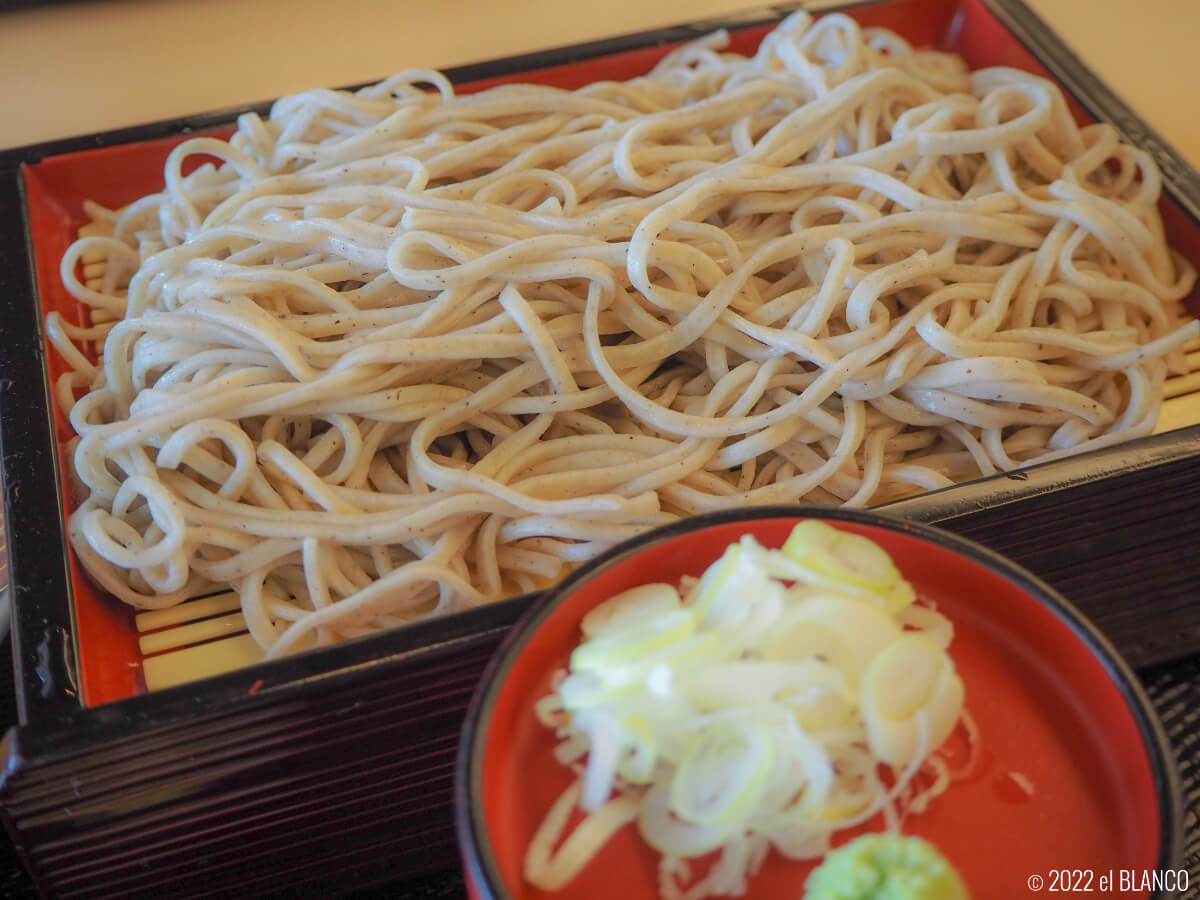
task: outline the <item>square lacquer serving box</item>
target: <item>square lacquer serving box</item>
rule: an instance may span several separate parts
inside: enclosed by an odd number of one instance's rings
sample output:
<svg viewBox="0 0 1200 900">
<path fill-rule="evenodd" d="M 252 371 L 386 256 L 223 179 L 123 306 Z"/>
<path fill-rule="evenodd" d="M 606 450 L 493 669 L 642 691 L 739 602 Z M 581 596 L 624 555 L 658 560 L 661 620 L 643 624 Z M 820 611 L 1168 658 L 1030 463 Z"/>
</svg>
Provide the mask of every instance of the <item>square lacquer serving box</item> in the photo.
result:
<svg viewBox="0 0 1200 900">
<path fill-rule="evenodd" d="M 0 812 L 36 884 L 47 895 L 67 897 L 252 895 L 289 889 L 322 893 L 450 864 L 455 855 L 450 793 L 455 749 L 465 707 L 490 652 L 531 601 L 528 596 L 273 661 L 260 662 L 233 609 L 217 604 L 189 622 L 186 614 L 141 620 L 86 579 L 64 536 L 70 501 L 66 444 L 72 433 L 51 389 L 64 365 L 46 344 L 44 316 L 54 310 L 77 324 L 85 312 L 60 285 L 59 260 L 86 221 L 85 199 L 116 208 L 162 188 L 162 164 L 173 145 L 198 132 L 228 132 L 241 109 L 0 153 L 0 432 L 14 619 L 13 636 L 20 724 L 8 733 Z M 1134 666 L 1190 655 L 1200 640 L 1200 608 L 1188 595 L 1200 574 L 1194 540 L 1200 497 L 1200 410 L 1183 377 L 1172 386 L 1158 434 L 1119 446 L 896 501 L 887 508 L 914 521 L 936 522 L 1006 554 L 1060 589 L 1094 620 Z M 954 50 L 974 68 L 1003 64 L 1049 76 L 1062 85 L 1079 120 L 1106 119 L 1155 158 L 1164 175 L 1163 217 L 1171 244 L 1200 265 L 1200 178 L 1017 0 L 887 0 L 814 9 L 846 11 L 863 24 L 890 27 L 915 45 Z M 748 54 L 787 11 L 776 8 L 728 22 L 705 22 L 459 68 L 446 74 L 465 91 L 516 80 L 570 87 L 643 74 L 673 47 L 721 27 L 729 28 L 733 49 Z"/>
</svg>

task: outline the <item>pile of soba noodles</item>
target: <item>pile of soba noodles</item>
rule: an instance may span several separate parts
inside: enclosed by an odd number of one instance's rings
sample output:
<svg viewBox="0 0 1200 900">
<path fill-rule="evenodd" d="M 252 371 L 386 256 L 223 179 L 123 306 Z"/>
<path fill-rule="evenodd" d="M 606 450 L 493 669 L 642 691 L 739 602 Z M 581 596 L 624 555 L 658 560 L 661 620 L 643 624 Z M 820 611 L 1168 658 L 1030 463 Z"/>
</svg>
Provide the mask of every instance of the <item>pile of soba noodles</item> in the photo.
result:
<svg viewBox="0 0 1200 900">
<path fill-rule="evenodd" d="M 720 34 L 674 52 L 646 77 L 573 90 L 515 84 L 459 97 L 440 73 L 411 70 L 354 93 L 318 89 L 277 101 L 267 119 L 245 114 L 231 140 L 189 139 L 169 156 L 163 192 L 95 217 L 106 233 L 79 239 L 62 261 L 65 284 L 94 314 L 86 329 L 50 317 L 51 339 L 72 367 L 56 390 L 79 437 L 72 454 L 82 500 L 69 522 L 72 545 L 96 582 L 134 607 L 160 607 L 232 585 L 251 631 L 270 655 L 370 632 L 542 587 L 601 550 L 650 526 L 711 509 L 790 500 L 860 506 L 1148 434 L 1159 411 L 1162 381 L 1198 324 L 1179 325 L 1194 272 L 1167 248 L 1157 208 L 1161 179 L 1151 159 L 1103 124 L 1078 128 L 1054 85 L 1014 69 L 971 71 L 954 55 L 915 51 L 894 33 L 797 13 L 769 35 L 753 59 L 724 53 Z M 83 257 L 105 261 L 102 283 L 89 287 L 78 273 Z M 219 158 L 186 175 L 185 160 L 200 153 Z M 92 341 L 103 350 L 99 365 L 81 351 Z"/>
</svg>

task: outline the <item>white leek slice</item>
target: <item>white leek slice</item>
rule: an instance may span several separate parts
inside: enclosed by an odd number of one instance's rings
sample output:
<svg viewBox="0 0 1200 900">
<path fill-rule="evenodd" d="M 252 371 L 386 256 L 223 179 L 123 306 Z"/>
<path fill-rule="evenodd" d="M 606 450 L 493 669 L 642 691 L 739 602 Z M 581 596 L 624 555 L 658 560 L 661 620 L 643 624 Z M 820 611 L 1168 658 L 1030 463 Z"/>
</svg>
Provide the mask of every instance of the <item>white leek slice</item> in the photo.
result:
<svg viewBox="0 0 1200 900">
<path fill-rule="evenodd" d="M 901 579 L 895 583 L 892 587 L 882 598 L 882 608 L 890 613 L 897 613 L 903 610 L 915 602 L 917 598 L 915 590 L 907 580 Z"/>
<path fill-rule="evenodd" d="M 614 714 L 622 729 L 622 761 L 631 756 L 640 758 L 653 752 L 655 765 L 663 762 L 675 764 L 694 736 L 698 712 L 683 696 L 676 696 L 668 703 L 644 691 L 628 687 L 619 691 L 613 691 L 609 699 L 604 702 L 573 710 L 570 730 L 583 731 L 591 728 L 591 718 L 598 713 Z M 623 764 L 631 766 L 629 773 L 637 773 L 637 763 L 631 759 L 626 762 L 617 762 L 617 772 L 628 780 L 640 782 L 640 778 L 622 771 Z M 644 731 L 648 729 L 650 737 L 646 738 Z"/>
<path fill-rule="evenodd" d="M 615 595 L 591 610 L 584 616 L 581 626 L 584 636 L 590 639 L 605 631 L 630 625 L 646 617 L 678 609 L 681 605 L 681 599 L 675 587 L 664 583 L 653 583 L 632 588 Z"/>
<path fill-rule="evenodd" d="M 673 696 L 675 679 L 671 673 L 704 664 L 715 664 L 733 655 L 715 633 L 693 631 L 638 655 L 624 659 L 609 646 L 594 648 L 584 655 L 585 667 L 565 678 L 559 690 L 565 710 L 574 711 L 611 703 L 629 704 L 638 693 L 669 700 Z M 609 655 L 608 665 L 596 664 L 591 660 L 596 653 Z M 662 696 L 664 688 L 669 696 Z"/>
<path fill-rule="evenodd" d="M 865 673 L 861 689 L 860 704 L 871 751 L 879 759 L 892 766 L 905 766 L 914 758 L 923 743 L 931 749 L 938 747 L 950 734 L 961 711 L 964 692 L 963 685 L 947 655 L 931 640 L 919 634 L 910 633 L 897 640 L 875 658 Z M 923 718 L 928 733 L 921 736 L 918 718 Z"/>
<path fill-rule="evenodd" d="M 708 825 L 684 821 L 672 813 L 670 799 L 670 784 L 664 780 L 654 784 L 644 796 L 638 818 L 639 831 L 650 845 L 664 855 L 685 858 L 690 858 L 704 855 L 721 846 L 740 828 L 741 823 L 736 822 L 719 825 Z"/>
<path fill-rule="evenodd" d="M 710 616 L 716 617 L 718 602 L 724 600 L 727 589 L 733 588 L 734 576 L 743 553 L 742 545 L 734 543 L 728 546 L 720 558 L 707 568 L 686 599 L 685 605 L 696 613 L 702 624 L 707 624 Z"/>
<path fill-rule="evenodd" d="M 812 711 L 814 717 L 830 724 L 836 723 L 852 709 L 855 698 L 838 668 L 813 659 L 798 661 L 774 661 L 749 659 L 708 666 L 681 673 L 677 681 L 678 691 L 700 712 L 724 709 L 768 709 L 772 703 L 791 710 L 804 725 L 806 712 Z"/>
<path fill-rule="evenodd" d="M 622 729 L 613 715 L 604 711 L 598 711 L 589 717 L 585 731 L 589 740 L 589 750 L 580 803 L 581 808 L 589 812 L 597 811 L 609 798 L 615 781 L 617 764 L 622 752 Z"/>
<path fill-rule="evenodd" d="M 866 593 L 885 600 L 885 612 L 894 613 L 916 598 L 911 588 L 897 587 L 905 584 L 899 571 L 885 550 L 866 537 L 845 531 L 818 520 L 806 520 L 796 525 L 782 549 L 782 554 L 807 569 L 812 582 L 830 584 L 860 595 Z"/>
<path fill-rule="evenodd" d="M 755 718 L 748 717 L 712 725 L 703 731 L 692 743 L 678 764 L 671 786 L 671 810 L 683 820 L 706 825 L 719 825 L 745 819 L 758 802 L 774 760 L 775 744 L 770 734 Z"/>
<path fill-rule="evenodd" d="M 745 619 L 754 605 L 771 583 L 770 575 L 759 562 L 754 551 L 762 549 L 752 539 L 729 546 L 719 560 L 707 569 L 685 602 L 685 606 L 695 611 L 700 626 L 706 628 L 725 628 L 733 626 Z"/>
<path fill-rule="evenodd" d="M 645 717 L 635 714 L 629 716 L 621 723 L 623 735 L 623 748 L 616 767 L 617 773 L 630 784 L 647 784 L 653 777 L 657 760 L 657 743 L 655 730 Z"/>
<path fill-rule="evenodd" d="M 593 671 L 584 671 L 571 674 L 563 681 L 558 690 L 564 709 L 574 712 L 612 702 L 617 699 L 616 695 L 626 689 L 625 684 L 615 684 L 602 678 Z"/>
<path fill-rule="evenodd" d="M 952 642 L 954 631 L 953 624 L 944 616 L 933 608 L 915 603 L 900 611 L 896 619 L 901 625 L 919 630 L 921 634 L 928 638 L 944 650 L 948 648 Z"/>
<path fill-rule="evenodd" d="M 524 857 L 523 873 L 527 881 L 544 891 L 557 891 L 569 883 L 616 831 L 638 817 L 638 797 L 629 793 L 614 799 L 580 823 L 559 847 L 556 853 L 553 849 L 566 826 L 571 812 L 581 794 L 581 785 L 577 780 L 559 797 L 534 835 Z"/>
<path fill-rule="evenodd" d="M 786 623 L 765 648 L 764 655 L 770 659 L 797 659 L 812 655 L 824 656 L 851 676 L 851 680 L 856 684 L 869 663 L 882 649 L 901 636 L 901 626 L 877 606 L 863 600 L 826 591 L 807 591 L 795 593 L 799 599 L 788 612 L 785 618 Z"/>
<path fill-rule="evenodd" d="M 573 651 L 570 658 L 571 672 L 604 671 L 636 663 L 647 655 L 685 637 L 694 632 L 696 624 L 696 615 L 689 609 L 677 609 L 638 619 L 622 627 L 605 630 L 595 638 L 582 644 Z"/>
<path fill-rule="evenodd" d="M 739 599 L 744 611 L 737 622 L 723 626 L 722 639 L 730 652 L 729 656 L 738 656 L 747 650 L 756 649 L 773 633 L 778 629 L 780 620 L 788 603 L 787 591 L 780 583 L 768 579 L 765 583 L 754 585 L 752 592 L 748 592 Z"/>
<path fill-rule="evenodd" d="M 825 747 L 815 739 L 791 717 L 775 716 L 769 726 L 776 743 L 775 763 L 768 776 L 762 799 L 754 817 L 754 823 L 766 828 L 793 824 L 808 817 L 817 809 L 824 805 L 837 777 L 834 765 Z"/>
</svg>

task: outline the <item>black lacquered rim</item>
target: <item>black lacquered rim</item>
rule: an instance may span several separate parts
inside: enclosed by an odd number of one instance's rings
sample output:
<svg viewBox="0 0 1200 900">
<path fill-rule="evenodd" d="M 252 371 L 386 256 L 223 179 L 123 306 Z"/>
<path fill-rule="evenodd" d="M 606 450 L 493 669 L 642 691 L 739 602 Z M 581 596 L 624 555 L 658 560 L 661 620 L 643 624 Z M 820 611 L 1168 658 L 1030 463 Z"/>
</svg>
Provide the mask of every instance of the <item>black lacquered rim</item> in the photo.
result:
<svg viewBox="0 0 1200 900">
<path fill-rule="evenodd" d="M 1181 785 L 1169 740 L 1140 682 L 1103 634 L 1071 603 L 1037 577 L 988 548 L 935 527 L 908 521 L 885 513 L 795 505 L 778 505 L 706 513 L 663 526 L 620 544 L 581 567 L 559 585 L 546 591 L 527 609 L 490 659 L 467 711 L 456 762 L 454 803 L 457 835 L 466 878 L 482 900 L 512 900 L 500 874 L 485 825 L 482 804 L 484 746 L 497 697 L 511 669 L 534 634 L 559 605 L 590 580 L 619 563 L 664 542 L 715 526 L 766 519 L 813 518 L 869 525 L 915 537 L 977 562 L 1033 597 L 1055 615 L 1092 654 L 1118 688 L 1137 725 L 1147 755 L 1158 800 L 1160 846 L 1156 869 L 1161 872 L 1180 868 L 1183 863 L 1184 829 Z M 1165 900 L 1176 893 L 1155 891 L 1150 900 Z"/>
</svg>

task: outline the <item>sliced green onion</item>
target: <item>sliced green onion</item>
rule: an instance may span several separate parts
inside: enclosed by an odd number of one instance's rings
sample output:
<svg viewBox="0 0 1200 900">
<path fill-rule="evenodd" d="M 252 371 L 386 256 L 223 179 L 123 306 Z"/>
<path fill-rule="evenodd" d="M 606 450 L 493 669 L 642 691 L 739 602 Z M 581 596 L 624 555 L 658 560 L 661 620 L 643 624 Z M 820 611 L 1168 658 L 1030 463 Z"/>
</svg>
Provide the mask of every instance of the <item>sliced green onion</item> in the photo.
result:
<svg viewBox="0 0 1200 900">
<path fill-rule="evenodd" d="M 624 748 L 617 764 L 617 773 L 627 781 L 633 784 L 646 784 L 652 780 L 657 759 L 657 741 L 655 730 L 649 721 L 641 715 L 632 714 L 622 724 L 624 739 Z"/>
<path fill-rule="evenodd" d="M 934 643 L 922 635 L 909 633 L 893 643 L 876 657 L 864 675 L 861 691 L 860 704 L 871 751 L 883 762 L 895 766 L 906 765 L 919 750 L 917 716 L 923 714 L 929 733 L 926 744 L 936 747 L 950 735 L 961 709 L 964 688 L 948 656 Z"/>
<path fill-rule="evenodd" d="M 745 619 L 755 602 L 770 583 L 769 576 L 752 553 L 759 547 L 756 542 L 744 541 L 729 546 L 719 560 L 708 568 L 684 604 L 696 612 L 701 627 L 710 628 L 730 627 Z"/>
<path fill-rule="evenodd" d="M 839 697 L 849 704 L 854 699 L 841 672 L 833 666 L 814 660 L 792 662 L 747 659 L 699 668 L 679 675 L 677 682 L 679 691 L 700 711 L 756 708 L 766 711 L 773 706 L 794 707 L 814 706 L 826 697 Z"/>
<path fill-rule="evenodd" d="M 952 623 L 935 609 L 928 606 L 914 603 L 901 610 L 897 616 L 897 621 L 905 627 L 916 629 L 944 650 L 948 648 L 953 638 L 954 629 Z"/>
<path fill-rule="evenodd" d="M 559 758 L 576 766 L 582 749 L 587 758 L 575 796 L 589 816 L 576 832 L 594 854 L 593 839 L 636 807 L 638 828 L 646 842 L 666 857 L 660 883 L 682 896 L 738 895 L 770 847 L 793 859 L 823 855 L 835 831 L 860 824 L 882 811 L 888 825 L 899 823 L 898 798 L 914 795 L 907 786 L 929 755 L 950 733 L 962 710 L 963 686 L 946 651 L 954 632 L 948 621 L 930 608 L 914 604 L 916 594 L 884 550 L 865 538 L 810 519 L 796 527 L 781 551 L 766 549 L 749 536 L 730 546 L 688 589 L 684 600 L 673 585 L 656 583 L 625 590 L 591 610 L 582 621 L 583 642 L 571 653 L 569 672 L 556 682 L 552 699 L 538 702 L 536 715 L 560 737 Z M 543 832 L 525 860 L 543 886 L 586 863 L 562 850 L 550 860 Z M 687 878 L 685 861 L 719 849 L 722 853 L 703 878 L 684 890 L 670 887 Z M 555 806 L 555 828 L 562 831 L 562 810 Z M 892 778 L 880 777 L 881 766 L 892 766 Z"/>
<path fill-rule="evenodd" d="M 572 672 L 594 671 L 600 673 L 626 666 L 693 633 L 696 626 L 696 614 L 689 609 L 678 609 L 647 616 L 624 626 L 606 630 L 594 639 L 582 644 L 571 653 L 570 668 Z"/>
<path fill-rule="evenodd" d="M 676 769 L 670 795 L 672 811 L 681 818 L 694 823 L 709 825 L 719 825 L 744 819 L 753 809 L 760 797 L 774 760 L 774 742 L 769 732 L 751 716 L 744 721 L 726 722 L 711 726 L 701 732 L 685 752 Z"/>
<path fill-rule="evenodd" d="M 866 537 L 842 530 L 817 520 L 806 520 L 795 527 L 782 549 L 783 555 L 804 567 L 813 583 L 830 585 L 859 595 L 868 594 L 886 601 L 884 608 L 889 613 L 895 613 L 916 598 L 910 588 L 897 587 L 904 584 L 901 574 L 885 550 Z"/>
<path fill-rule="evenodd" d="M 638 819 L 639 830 L 645 840 L 655 849 L 667 856 L 687 858 L 702 856 L 723 845 L 730 837 L 738 832 L 740 823 L 735 822 L 718 825 L 709 825 L 684 821 L 672 813 L 670 799 L 670 783 L 663 781 L 655 783 L 644 795 Z"/>
<path fill-rule="evenodd" d="M 821 590 L 794 593 L 798 598 L 786 615 L 786 623 L 766 647 L 765 654 L 770 659 L 802 658 L 814 651 L 850 673 L 852 682 L 856 683 L 872 659 L 885 647 L 901 636 L 902 630 L 895 620 L 875 605 L 857 598 Z"/>
<path fill-rule="evenodd" d="M 602 632 L 631 625 L 644 618 L 681 608 L 681 600 L 675 587 L 662 583 L 654 583 L 628 589 L 607 600 L 588 612 L 582 620 L 581 628 L 586 638 L 594 638 Z"/>
<path fill-rule="evenodd" d="M 590 748 L 583 783 L 583 790 L 580 801 L 580 807 L 589 812 L 599 809 L 609 799 L 616 775 L 616 766 L 622 750 L 622 736 L 619 724 L 611 714 L 603 711 L 597 711 L 589 718 L 587 732 Z"/>
</svg>

